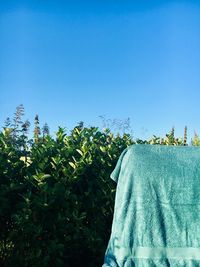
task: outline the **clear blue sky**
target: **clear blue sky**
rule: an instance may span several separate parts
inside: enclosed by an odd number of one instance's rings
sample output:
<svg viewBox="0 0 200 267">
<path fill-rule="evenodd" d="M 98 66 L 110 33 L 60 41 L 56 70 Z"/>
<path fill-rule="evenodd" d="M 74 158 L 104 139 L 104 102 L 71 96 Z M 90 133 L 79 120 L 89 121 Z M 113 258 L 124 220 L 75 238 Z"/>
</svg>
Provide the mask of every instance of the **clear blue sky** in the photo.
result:
<svg viewBox="0 0 200 267">
<path fill-rule="evenodd" d="M 125 1 L 113 0 L 71 1 L 33 0 L 28 1 L 0 0 L 0 123 L 2 127 L 6 117 L 12 117 L 16 107 L 22 103 L 26 109 L 24 119 L 29 119 L 33 125 L 35 113 L 39 115 L 41 126 L 47 121 L 52 134 L 57 130 L 58 126 L 66 127 L 68 133 L 80 121 L 84 121 L 85 126 L 96 126 L 103 127 L 103 120 L 98 116 L 103 116 L 106 120 L 122 122 L 130 118 L 130 125 L 134 138 L 149 139 L 153 134 L 164 137 L 174 125 L 176 138 L 183 136 L 184 125 L 188 125 L 188 137 L 192 137 L 195 131 L 200 135 L 200 1 Z"/>
</svg>

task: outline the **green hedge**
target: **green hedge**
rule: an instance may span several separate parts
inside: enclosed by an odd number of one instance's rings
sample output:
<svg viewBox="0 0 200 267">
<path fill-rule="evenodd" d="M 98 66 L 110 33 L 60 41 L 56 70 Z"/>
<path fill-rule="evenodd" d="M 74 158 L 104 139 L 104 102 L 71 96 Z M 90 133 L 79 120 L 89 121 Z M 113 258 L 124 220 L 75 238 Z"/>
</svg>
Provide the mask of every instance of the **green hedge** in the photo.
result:
<svg viewBox="0 0 200 267">
<path fill-rule="evenodd" d="M 110 233 L 113 213 L 115 189 L 115 183 L 110 179 L 109 175 L 114 167 L 121 152 L 124 148 L 132 143 L 129 135 L 124 134 L 123 139 L 119 136 L 115 137 L 109 131 L 102 133 L 96 127 L 84 128 L 75 127 L 69 137 L 60 126 L 55 139 L 48 135 L 33 143 L 30 150 L 25 154 L 13 143 L 6 129 L 0 133 L 0 218 L 0 266 L 30 267 L 43 266 L 101 266 Z"/>
</svg>

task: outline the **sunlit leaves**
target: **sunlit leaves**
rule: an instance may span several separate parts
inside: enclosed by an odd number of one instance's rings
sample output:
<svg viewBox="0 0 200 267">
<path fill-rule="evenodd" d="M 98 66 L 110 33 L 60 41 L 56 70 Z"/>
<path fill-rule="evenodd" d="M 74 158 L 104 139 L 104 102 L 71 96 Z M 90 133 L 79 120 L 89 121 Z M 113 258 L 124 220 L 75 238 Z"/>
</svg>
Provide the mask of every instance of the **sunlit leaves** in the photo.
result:
<svg viewBox="0 0 200 267">
<path fill-rule="evenodd" d="M 113 183 L 109 178 L 109 174 L 114 166 L 122 148 L 118 148 L 119 140 L 107 134 L 103 133 L 96 127 L 87 128 L 79 127 L 75 127 L 69 136 L 60 126 L 55 139 L 48 135 L 32 144 L 27 155 L 22 155 L 20 152 L 13 148 L 4 135 L 0 135 L 0 145 L 3 149 L 0 152 L 0 161 L 2 168 L 1 172 L 5 177 L 0 182 L 8 182 L 0 188 L 5 188 L 5 193 L 0 196 L 1 202 L 0 213 L 5 215 L 6 221 L 10 221 L 10 225 L 4 234 L 9 236 L 15 246 L 16 254 L 10 249 L 11 254 L 10 259 L 19 262 L 21 266 L 31 266 L 32 262 L 37 267 L 43 265 L 50 266 L 54 261 L 54 266 L 58 266 L 59 262 L 67 266 L 71 266 L 72 262 L 67 262 L 65 257 L 73 259 L 74 250 L 68 251 L 67 247 L 75 247 L 79 249 L 85 248 L 87 254 L 87 250 L 94 256 L 94 261 L 90 263 L 92 267 L 100 265 L 95 260 L 104 252 L 103 245 L 105 245 L 102 235 L 105 231 L 109 232 L 109 228 L 106 222 L 106 216 L 112 217 L 112 207 L 114 199 L 114 192 L 111 191 Z M 127 144 L 123 141 L 119 141 L 125 147 Z M 25 258 L 21 252 L 27 253 Z M 5 229 L 3 223 L 0 229 Z"/>
</svg>

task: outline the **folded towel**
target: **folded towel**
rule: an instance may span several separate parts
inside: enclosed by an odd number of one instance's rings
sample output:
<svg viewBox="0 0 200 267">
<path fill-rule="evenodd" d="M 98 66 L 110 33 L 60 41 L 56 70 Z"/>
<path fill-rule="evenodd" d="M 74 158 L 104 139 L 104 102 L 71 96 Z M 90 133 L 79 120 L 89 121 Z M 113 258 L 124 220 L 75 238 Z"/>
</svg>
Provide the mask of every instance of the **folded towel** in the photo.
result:
<svg viewBox="0 0 200 267">
<path fill-rule="evenodd" d="M 158 145 L 142 144 L 134 144 L 124 149 L 119 158 L 115 167 L 110 176 L 117 184 L 116 188 L 114 212 L 111 233 L 107 248 L 105 253 L 103 267 L 166 267 L 170 266 L 175 267 L 200 267 L 200 147 L 190 146 Z"/>
</svg>

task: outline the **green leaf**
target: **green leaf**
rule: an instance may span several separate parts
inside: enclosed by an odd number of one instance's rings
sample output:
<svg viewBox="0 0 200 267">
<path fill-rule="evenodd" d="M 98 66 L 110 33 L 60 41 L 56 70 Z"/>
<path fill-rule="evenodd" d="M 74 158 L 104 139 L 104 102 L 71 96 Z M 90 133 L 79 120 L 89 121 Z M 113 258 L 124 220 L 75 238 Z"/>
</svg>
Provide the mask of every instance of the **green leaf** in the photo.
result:
<svg viewBox="0 0 200 267">
<path fill-rule="evenodd" d="M 69 165 L 72 166 L 73 170 L 74 168 L 75 170 L 76 166 L 73 162 L 69 162 Z"/>
<path fill-rule="evenodd" d="M 82 156 L 83 156 L 83 152 L 79 149 L 76 149 L 77 152 Z"/>
<path fill-rule="evenodd" d="M 105 153 L 106 152 L 106 148 L 102 146 L 100 146 L 100 150 Z"/>
</svg>

